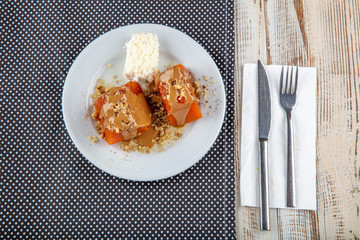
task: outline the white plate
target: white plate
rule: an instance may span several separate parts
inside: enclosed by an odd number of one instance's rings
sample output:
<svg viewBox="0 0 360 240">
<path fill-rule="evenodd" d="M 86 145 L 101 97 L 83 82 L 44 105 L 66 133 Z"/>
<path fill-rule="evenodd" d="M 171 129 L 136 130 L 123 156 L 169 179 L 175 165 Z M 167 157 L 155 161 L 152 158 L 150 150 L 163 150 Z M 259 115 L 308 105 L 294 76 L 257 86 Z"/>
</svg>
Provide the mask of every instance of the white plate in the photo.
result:
<svg viewBox="0 0 360 240">
<path fill-rule="evenodd" d="M 140 181 L 150 181 L 168 178 L 184 171 L 199 161 L 213 145 L 220 131 L 225 113 L 225 93 L 222 78 L 216 65 L 208 53 L 195 41 L 184 33 L 166 26 L 151 24 L 138 24 L 118 28 L 104 34 L 93 41 L 79 54 L 69 71 L 64 85 L 62 103 L 65 124 L 72 140 L 83 155 L 93 164 L 104 171 L 115 176 L 126 179 Z M 93 93 L 95 82 L 99 77 L 108 81 L 115 75 L 124 79 L 122 72 L 126 54 L 125 43 L 129 41 L 132 34 L 141 32 L 157 33 L 160 46 L 160 59 L 159 68 L 163 71 L 168 64 L 180 63 L 186 66 L 200 82 L 204 82 L 203 75 L 215 82 L 210 84 L 209 88 L 214 90 L 215 94 L 208 93 L 209 104 L 201 106 L 203 118 L 187 125 L 184 129 L 183 137 L 162 152 L 153 152 L 148 154 L 138 153 L 127 153 L 122 151 L 118 144 L 110 145 L 101 139 L 96 143 L 91 143 L 87 136 L 98 136 L 91 115 L 93 108 L 92 102 L 89 96 Z M 111 63 L 112 67 L 107 69 L 107 63 Z M 85 114 L 89 114 L 88 118 L 82 119 Z"/>
</svg>

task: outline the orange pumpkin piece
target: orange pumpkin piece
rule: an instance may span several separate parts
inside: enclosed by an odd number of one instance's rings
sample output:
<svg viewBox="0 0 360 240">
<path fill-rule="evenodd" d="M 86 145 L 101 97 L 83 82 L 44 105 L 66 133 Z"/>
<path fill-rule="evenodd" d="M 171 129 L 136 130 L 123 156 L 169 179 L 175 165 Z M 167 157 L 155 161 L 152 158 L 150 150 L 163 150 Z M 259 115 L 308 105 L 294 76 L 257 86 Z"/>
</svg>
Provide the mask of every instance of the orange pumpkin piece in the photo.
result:
<svg viewBox="0 0 360 240">
<path fill-rule="evenodd" d="M 199 119 L 203 117 L 202 116 L 199 104 L 197 101 L 194 101 L 192 104 L 188 113 L 185 120 L 185 123 L 189 123 L 191 122 Z"/>
<path fill-rule="evenodd" d="M 112 131 L 106 128 L 105 129 L 104 135 L 106 142 L 107 140 L 108 144 L 113 145 L 111 144 L 117 143 L 124 140 L 124 138 L 121 132 L 117 133 L 115 132 L 117 131 Z"/>
<path fill-rule="evenodd" d="M 199 102 L 195 94 L 195 91 L 190 81 L 191 77 L 189 73 L 183 65 L 179 64 L 175 66 L 155 75 L 154 80 L 155 84 L 162 99 L 165 109 L 167 112 L 169 121 L 171 125 L 176 126 L 181 126 L 185 124 L 196 120 L 202 118 Z"/>
<path fill-rule="evenodd" d="M 141 126 L 136 129 L 136 133 L 137 133 L 135 136 L 140 133 L 145 132 L 150 128 L 151 119 L 151 115 L 150 110 L 146 102 L 144 97 L 143 92 L 139 83 L 132 81 L 131 81 L 124 85 L 125 88 L 121 89 L 117 89 L 117 91 L 121 93 L 120 94 L 125 93 L 126 93 L 126 89 L 129 89 L 133 94 L 137 95 L 139 99 L 136 103 L 139 104 L 139 102 L 146 105 L 147 106 L 141 106 L 143 107 L 139 110 L 143 110 L 148 111 L 149 114 L 145 114 L 149 119 L 149 124 L 146 126 Z M 124 136 L 122 131 L 116 132 L 115 130 L 111 130 L 106 127 L 105 128 L 104 135 L 105 139 L 110 145 L 127 139 Z M 106 98 L 105 96 L 101 96 L 94 102 L 94 106 L 99 118 L 104 128 L 105 119 L 102 115 L 101 117 L 101 111 L 103 107 L 106 102 Z"/>
</svg>

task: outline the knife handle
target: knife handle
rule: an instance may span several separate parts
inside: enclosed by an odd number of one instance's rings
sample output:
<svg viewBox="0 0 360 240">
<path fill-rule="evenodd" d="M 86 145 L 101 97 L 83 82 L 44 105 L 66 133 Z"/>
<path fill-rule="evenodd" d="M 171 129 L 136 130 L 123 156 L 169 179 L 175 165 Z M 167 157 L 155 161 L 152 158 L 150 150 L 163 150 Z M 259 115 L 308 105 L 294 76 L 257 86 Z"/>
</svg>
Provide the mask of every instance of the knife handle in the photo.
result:
<svg viewBox="0 0 360 240">
<path fill-rule="evenodd" d="M 259 160 L 260 170 L 260 203 L 260 229 L 269 231 L 270 229 L 269 216 L 269 207 L 268 186 L 268 158 L 267 143 L 267 139 L 260 139 L 260 156 Z"/>
</svg>

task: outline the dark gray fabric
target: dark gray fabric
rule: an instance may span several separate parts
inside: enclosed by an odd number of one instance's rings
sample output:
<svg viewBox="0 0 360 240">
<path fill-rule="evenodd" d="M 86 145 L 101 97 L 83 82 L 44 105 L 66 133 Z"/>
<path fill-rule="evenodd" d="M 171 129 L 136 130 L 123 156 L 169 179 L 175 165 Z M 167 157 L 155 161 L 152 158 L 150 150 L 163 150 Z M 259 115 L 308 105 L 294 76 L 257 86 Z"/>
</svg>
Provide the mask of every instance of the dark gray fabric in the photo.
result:
<svg viewBox="0 0 360 240">
<path fill-rule="evenodd" d="M 0 238 L 16 239 L 25 237 L 40 238 L 89 239 L 115 238 L 160 239 L 174 238 L 235 239 L 234 194 L 234 83 L 234 43 L 233 2 L 224 0 L 214 1 L 67 1 L 1 1 L 0 6 L 1 41 L 0 122 L 1 135 L 0 156 L 1 203 L 0 214 Z M 95 167 L 83 157 L 71 141 L 64 125 L 61 106 L 62 90 L 67 73 L 72 63 L 83 48 L 98 36 L 112 29 L 135 23 L 154 23 L 166 25 L 180 30 L 192 37 L 208 51 L 218 66 L 225 82 L 227 97 L 227 114 L 221 133 L 213 147 L 200 162 L 185 172 L 171 178 L 154 182 L 133 182 L 111 176 Z"/>
</svg>

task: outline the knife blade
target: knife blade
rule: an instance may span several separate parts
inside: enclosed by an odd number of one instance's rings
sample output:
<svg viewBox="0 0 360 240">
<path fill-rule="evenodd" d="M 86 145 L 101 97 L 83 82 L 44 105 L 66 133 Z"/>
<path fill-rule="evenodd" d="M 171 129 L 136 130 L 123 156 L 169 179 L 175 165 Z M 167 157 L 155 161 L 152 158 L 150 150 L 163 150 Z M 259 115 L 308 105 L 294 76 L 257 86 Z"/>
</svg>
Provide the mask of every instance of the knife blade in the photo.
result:
<svg viewBox="0 0 360 240">
<path fill-rule="evenodd" d="M 259 163 L 260 175 L 259 173 L 260 183 L 260 230 L 270 230 L 269 215 L 269 205 L 268 188 L 269 190 L 268 181 L 268 156 L 267 146 L 268 138 L 270 130 L 271 122 L 271 96 L 268 77 L 267 73 L 262 62 L 258 59 L 258 88 L 259 122 Z"/>
</svg>

